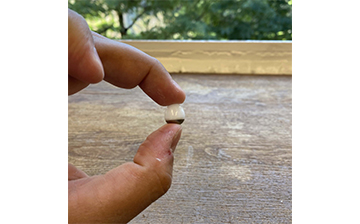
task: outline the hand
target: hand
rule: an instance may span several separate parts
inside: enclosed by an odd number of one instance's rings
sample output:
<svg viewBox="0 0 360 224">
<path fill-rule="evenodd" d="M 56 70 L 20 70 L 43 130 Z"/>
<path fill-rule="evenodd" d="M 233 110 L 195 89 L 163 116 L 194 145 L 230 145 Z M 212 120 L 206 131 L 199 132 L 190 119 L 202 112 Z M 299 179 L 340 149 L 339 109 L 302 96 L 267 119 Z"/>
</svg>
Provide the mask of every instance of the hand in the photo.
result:
<svg viewBox="0 0 360 224">
<path fill-rule="evenodd" d="M 171 184 L 172 177 L 173 153 L 181 135 L 181 126 L 176 124 L 166 124 L 151 134 L 147 138 L 139 148 L 132 162 L 126 163 L 102 175 L 89 177 L 84 172 L 69 163 L 68 172 L 68 201 L 69 223 L 123 223 L 128 222 L 153 202 L 166 193 Z M 122 43 L 108 39 L 90 31 L 84 18 L 69 9 L 68 13 L 69 39 L 68 51 L 69 65 L 69 95 L 76 93 L 90 84 L 99 82 L 104 79 L 114 85 L 123 88 L 132 88 L 138 86 L 157 103 L 164 106 L 184 102 L 185 94 L 174 81 L 159 61 L 132 47 Z"/>
</svg>

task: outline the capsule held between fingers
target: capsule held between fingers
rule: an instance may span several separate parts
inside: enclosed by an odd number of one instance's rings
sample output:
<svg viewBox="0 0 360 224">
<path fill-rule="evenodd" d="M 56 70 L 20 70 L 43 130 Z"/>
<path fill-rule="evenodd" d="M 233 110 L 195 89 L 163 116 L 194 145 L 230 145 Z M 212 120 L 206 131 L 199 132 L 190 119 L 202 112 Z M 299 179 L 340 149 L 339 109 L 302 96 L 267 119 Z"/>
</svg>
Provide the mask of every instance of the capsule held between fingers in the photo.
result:
<svg viewBox="0 0 360 224">
<path fill-rule="evenodd" d="M 180 104 L 174 104 L 169 106 L 168 106 L 166 110 L 165 111 L 165 121 L 168 123 L 172 123 L 181 124 L 184 122 L 185 118 L 185 113 L 183 109 Z"/>
</svg>

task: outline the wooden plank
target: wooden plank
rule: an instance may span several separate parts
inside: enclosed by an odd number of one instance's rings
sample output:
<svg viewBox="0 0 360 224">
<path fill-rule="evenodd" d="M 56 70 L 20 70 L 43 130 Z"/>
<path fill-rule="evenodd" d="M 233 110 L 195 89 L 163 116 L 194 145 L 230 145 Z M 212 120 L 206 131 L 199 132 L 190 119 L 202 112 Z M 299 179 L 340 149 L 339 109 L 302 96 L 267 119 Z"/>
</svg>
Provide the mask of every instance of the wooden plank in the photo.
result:
<svg viewBox="0 0 360 224">
<path fill-rule="evenodd" d="M 173 184 L 168 193 L 150 206 L 130 223 L 292 223 L 292 198 L 291 107 L 292 103 L 291 84 L 291 76 L 247 76 L 225 75 L 198 75 L 173 75 L 173 77 L 186 92 L 187 98 L 183 105 L 186 115 L 182 136 L 175 153 Z M 125 162 L 131 161 L 138 147 L 151 132 L 164 124 L 163 108 L 157 105 L 138 88 L 130 90 L 119 89 L 109 84 L 104 82 L 93 85 L 79 93 L 69 97 L 69 161 L 91 175 L 102 174 Z"/>
<path fill-rule="evenodd" d="M 292 41 L 154 41 L 122 40 L 122 42 L 133 46 L 158 59 L 170 73 L 204 73 L 227 74 L 271 75 L 292 75 Z"/>
</svg>

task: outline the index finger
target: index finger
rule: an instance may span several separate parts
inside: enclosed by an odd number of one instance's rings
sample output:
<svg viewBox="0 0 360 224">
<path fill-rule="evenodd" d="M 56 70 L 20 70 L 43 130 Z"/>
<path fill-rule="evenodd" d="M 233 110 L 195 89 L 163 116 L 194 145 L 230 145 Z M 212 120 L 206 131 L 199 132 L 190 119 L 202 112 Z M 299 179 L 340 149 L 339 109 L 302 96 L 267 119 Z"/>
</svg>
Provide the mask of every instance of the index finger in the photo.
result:
<svg viewBox="0 0 360 224">
<path fill-rule="evenodd" d="M 185 99 L 185 93 L 173 79 L 160 62 L 156 59 L 129 45 L 106 38 L 92 31 L 96 48 L 103 65 L 105 73 L 105 80 L 114 85 L 123 88 L 133 88 L 138 85 L 147 95 L 160 105 L 165 106 L 178 103 L 183 103 Z"/>
</svg>

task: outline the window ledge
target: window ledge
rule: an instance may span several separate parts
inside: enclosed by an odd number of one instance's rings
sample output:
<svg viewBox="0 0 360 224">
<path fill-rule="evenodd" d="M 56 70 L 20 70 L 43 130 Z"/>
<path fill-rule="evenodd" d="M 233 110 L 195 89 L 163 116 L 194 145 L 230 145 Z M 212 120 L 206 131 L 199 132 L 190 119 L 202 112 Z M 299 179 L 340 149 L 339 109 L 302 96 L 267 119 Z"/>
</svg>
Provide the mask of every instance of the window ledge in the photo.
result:
<svg viewBox="0 0 360 224">
<path fill-rule="evenodd" d="M 292 75 L 292 41 L 181 41 L 133 40 L 120 40 L 122 42 L 133 46 L 158 59 L 170 73 L 204 73 L 227 74 L 266 75 Z"/>
</svg>

